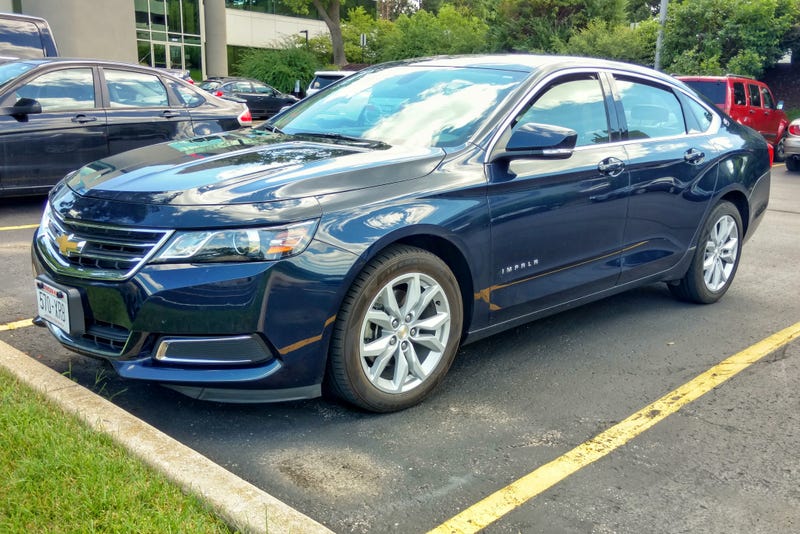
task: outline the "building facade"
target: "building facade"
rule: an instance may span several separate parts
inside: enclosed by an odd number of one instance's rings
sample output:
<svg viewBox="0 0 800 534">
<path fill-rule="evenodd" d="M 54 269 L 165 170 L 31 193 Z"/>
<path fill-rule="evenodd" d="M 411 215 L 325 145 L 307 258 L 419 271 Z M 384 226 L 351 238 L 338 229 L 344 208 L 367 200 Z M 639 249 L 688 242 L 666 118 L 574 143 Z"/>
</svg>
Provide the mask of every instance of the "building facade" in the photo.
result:
<svg viewBox="0 0 800 534">
<path fill-rule="evenodd" d="M 329 33 L 323 21 L 306 18 L 287 16 L 277 0 L 132 0 L 0 0 L 0 12 L 14 12 L 43 17 L 49 22 L 62 57 L 92 57 L 154 66 L 189 70 L 195 79 L 227 75 L 229 71 L 227 46 L 267 48 L 275 46 L 288 37 L 300 34 L 312 36 Z"/>
</svg>

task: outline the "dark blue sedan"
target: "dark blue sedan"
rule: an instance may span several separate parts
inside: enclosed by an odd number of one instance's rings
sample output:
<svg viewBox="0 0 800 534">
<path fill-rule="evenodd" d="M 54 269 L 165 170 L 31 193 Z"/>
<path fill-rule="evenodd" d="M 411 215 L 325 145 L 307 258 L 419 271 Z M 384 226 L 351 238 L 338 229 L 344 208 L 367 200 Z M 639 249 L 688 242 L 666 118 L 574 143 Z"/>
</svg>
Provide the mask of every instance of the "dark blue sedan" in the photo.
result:
<svg viewBox="0 0 800 534">
<path fill-rule="evenodd" d="M 218 401 L 255 402 L 316 397 L 326 388 L 359 407 L 380 412 L 403 409 L 421 401 L 444 377 L 460 345 L 544 316 L 644 284 L 665 282 L 677 297 L 699 303 L 714 303 L 731 287 L 745 240 L 755 231 L 768 205 L 771 155 L 761 135 L 734 122 L 675 79 L 645 68 L 593 59 L 513 55 L 415 60 L 373 67 L 295 105 L 260 128 L 164 143 L 96 161 L 67 176 L 52 192 L 33 246 L 39 322 L 70 350 L 109 360 L 121 376 L 159 382 L 193 397 Z"/>
</svg>

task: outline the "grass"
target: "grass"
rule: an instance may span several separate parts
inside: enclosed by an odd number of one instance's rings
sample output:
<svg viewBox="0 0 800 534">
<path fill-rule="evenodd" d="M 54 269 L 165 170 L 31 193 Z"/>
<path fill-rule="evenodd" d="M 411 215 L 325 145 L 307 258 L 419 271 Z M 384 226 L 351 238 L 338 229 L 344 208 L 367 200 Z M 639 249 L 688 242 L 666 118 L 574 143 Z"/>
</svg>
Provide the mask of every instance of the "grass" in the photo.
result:
<svg viewBox="0 0 800 534">
<path fill-rule="evenodd" d="M 800 108 L 788 108 L 784 110 L 790 122 L 795 119 L 800 118 Z"/>
<path fill-rule="evenodd" d="M 131 457 L 108 437 L 94 432 L 0 369 L 0 533 L 120 532 L 157 533 L 232 533 L 228 526 L 208 510 L 198 498 L 185 495 L 165 478 Z"/>
</svg>

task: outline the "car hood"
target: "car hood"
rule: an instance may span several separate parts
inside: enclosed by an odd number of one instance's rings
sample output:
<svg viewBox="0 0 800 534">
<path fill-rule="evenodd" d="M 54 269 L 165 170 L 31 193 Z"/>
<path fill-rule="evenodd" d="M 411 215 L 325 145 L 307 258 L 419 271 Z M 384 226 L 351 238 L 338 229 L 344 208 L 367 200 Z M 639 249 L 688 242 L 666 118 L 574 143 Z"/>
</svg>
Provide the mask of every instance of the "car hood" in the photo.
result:
<svg viewBox="0 0 800 534">
<path fill-rule="evenodd" d="M 444 157 L 444 151 L 436 148 L 392 147 L 385 145 L 289 136 L 254 129 L 153 145 L 93 162 L 66 179 L 68 187 L 82 197 L 111 201 L 180 206 L 248 204 L 291 200 L 371 187 L 420 177 L 429 174 Z"/>
</svg>

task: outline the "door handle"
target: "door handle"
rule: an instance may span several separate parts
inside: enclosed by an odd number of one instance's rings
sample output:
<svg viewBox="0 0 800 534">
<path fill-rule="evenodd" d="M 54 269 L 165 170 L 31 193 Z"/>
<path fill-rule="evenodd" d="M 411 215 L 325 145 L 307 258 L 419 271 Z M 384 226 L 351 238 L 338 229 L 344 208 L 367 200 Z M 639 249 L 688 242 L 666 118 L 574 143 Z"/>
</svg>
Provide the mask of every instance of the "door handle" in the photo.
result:
<svg viewBox="0 0 800 534">
<path fill-rule="evenodd" d="M 82 124 L 91 122 L 95 122 L 98 120 L 97 117 L 82 115 L 84 114 L 79 114 L 72 118 L 70 122 Z"/>
<path fill-rule="evenodd" d="M 705 156 L 704 152 L 703 152 L 693 148 L 688 150 L 684 154 L 684 160 L 691 164 L 699 164 L 704 160 Z"/>
<path fill-rule="evenodd" d="M 613 177 L 619 176 L 623 172 L 625 168 L 625 163 L 621 160 L 612 156 L 601 161 L 598 165 L 598 171 L 603 174 Z"/>
<path fill-rule="evenodd" d="M 176 117 L 180 115 L 180 112 L 171 110 L 167 110 L 162 112 L 162 117 L 167 118 L 172 118 Z"/>
</svg>

